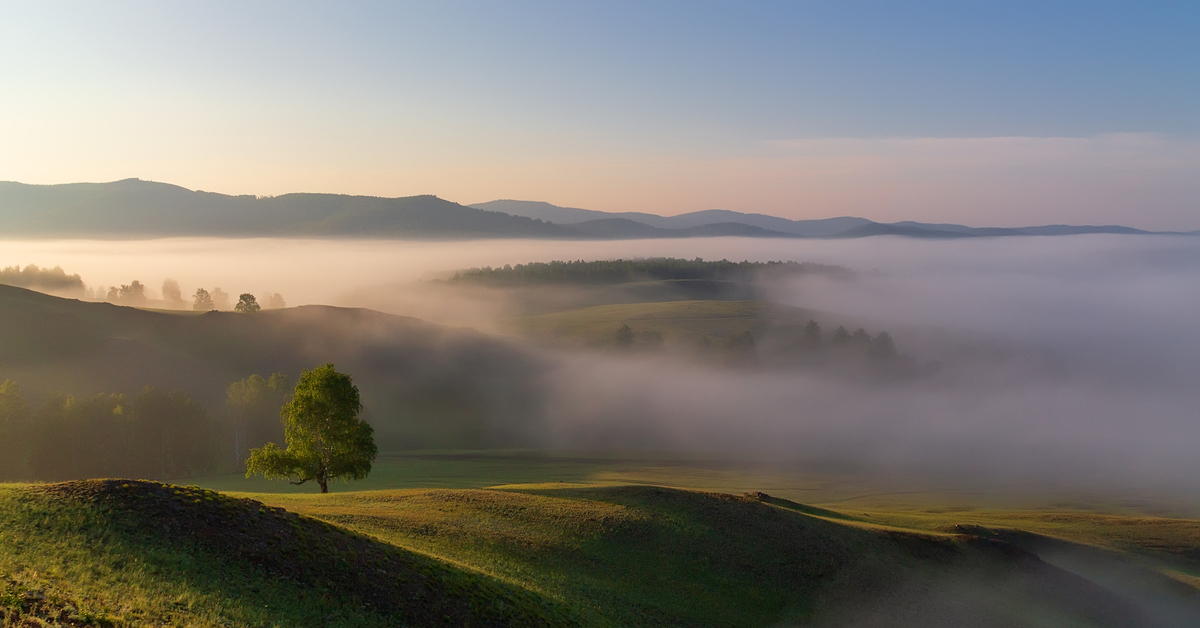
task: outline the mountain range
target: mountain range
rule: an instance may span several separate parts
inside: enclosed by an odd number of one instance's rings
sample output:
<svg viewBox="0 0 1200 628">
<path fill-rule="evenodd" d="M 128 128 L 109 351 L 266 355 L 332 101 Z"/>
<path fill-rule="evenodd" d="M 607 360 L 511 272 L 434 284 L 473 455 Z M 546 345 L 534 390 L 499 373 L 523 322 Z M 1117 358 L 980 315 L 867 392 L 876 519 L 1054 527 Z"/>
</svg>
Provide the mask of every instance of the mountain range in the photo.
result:
<svg viewBox="0 0 1200 628">
<path fill-rule="evenodd" d="M 863 218 L 846 216 L 808 220 L 793 220 L 762 214 L 717 209 L 705 210 L 670 216 L 638 212 L 609 212 L 557 206 L 545 202 L 508 200 L 499 200 L 469 205 L 474 208 L 500 212 L 586 230 L 598 230 L 617 221 L 625 225 L 639 224 L 646 237 L 655 237 L 652 230 L 669 230 L 683 232 L 709 227 L 741 225 L 762 230 L 752 235 L 782 237 L 830 238 L 853 238 L 877 235 L 897 235 L 913 237 L 940 238 L 1034 235 L 1065 235 L 1094 233 L 1133 234 L 1168 233 L 1196 235 L 1200 232 L 1153 232 L 1117 225 L 1090 226 L 1050 225 L 1013 228 L 973 227 L 956 224 L 905 221 L 893 223 L 880 223 Z M 625 233 L 635 233 L 635 227 L 625 226 Z"/>
<path fill-rule="evenodd" d="M 591 239 L 676 238 L 729 236 L 788 238 L 853 238 L 882 235 L 934 238 L 1101 233 L 1130 234 L 1155 233 L 1117 225 L 1093 226 L 1052 225 L 1016 228 L 980 228 L 961 225 L 911 222 L 881 223 L 858 217 L 838 217 L 814 220 L 791 220 L 769 215 L 714 209 L 669 216 L 637 212 L 614 213 L 557 206 L 542 202 L 506 200 L 464 205 L 427 195 L 396 198 L 314 193 L 294 193 L 271 197 L 237 196 L 193 190 L 165 183 L 128 179 L 114 182 L 47 185 L 0 182 L 0 222 L 3 236 L 64 237 L 248 236 L 426 238 L 451 239 L 498 238 Z"/>
</svg>

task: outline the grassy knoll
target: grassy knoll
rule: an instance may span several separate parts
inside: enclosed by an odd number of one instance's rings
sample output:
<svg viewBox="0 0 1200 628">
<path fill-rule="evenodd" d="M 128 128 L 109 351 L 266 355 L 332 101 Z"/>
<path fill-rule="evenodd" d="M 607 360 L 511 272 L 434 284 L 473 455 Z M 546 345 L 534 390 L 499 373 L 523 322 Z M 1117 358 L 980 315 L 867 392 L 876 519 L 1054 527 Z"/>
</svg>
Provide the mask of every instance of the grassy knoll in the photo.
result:
<svg viewBox="0 0 1200 628">
<path fill-rule="evenodd" d="M 0 485 L 0 626 L 36 618 L 50 625 L 197 625 L 208 626 L 465 625 L 714 626 L 1074 626 L 1187 625 L 1200 615 L 1195 589 L 1187 583 L 1200 522 L 1030 511 L 866 510 L 840 513 L 761 494 L 735 495 L 643 485 L 601 485 L 561 482 L 460 489 L 395 489 L 318 494 L 276 493 L 225 495 L 208 490 L 128 481 L 88 481 L 51 485 Z M 460 473 L 441 481 L 470 483 L 514 457 L 508 476 L 567 471 L 572 461 L 509 453 L 476 463 L 474 478 L 465 452 L 423 454 L 427 468 L 456 463 Z M 575 471 L 624 468 L 629 459 L 574 458 Z M 1174 574 L 1161 568 L 1174 556 Z M 1018 548 L 1034 548 L 1045 562 Z"/>
<path fill-rule="evenodd" d="M 1138 612 L 1104 591 L 1018 551 L 965 537 L 916 535 L 814 514 L 830 514 L 779 499 L 717 494 L 643 486 L 588 486 L 556 484 L 499 487 L 494 489 L 377 491 L 324 495 L 260 495 L 268 502 L 367 533 L 395 544 L 475 568 L 569 604 L 599 626 L 758 626 L 797 622 L 816 626 L 887 620 L 884 625 L 955 625 L 962 622 L 983 626 L 1127 625 Z"/>
<path fill-rule="evenodd" d="M 525 590 L 307 518 L 207 491 L 152 483 L 114 480 L 0 488 L 0 626 L 74 625 L 279 626 L 468 625 L 477 626 L 572 625 L 576 622 L 554 604 Z"/>
<path fill-rule="evenodd" d="M 959 493 L 939 496 L 938 487 L 816 470 L 804 471 L 700 461 L 682 455 L 585 452 L 453 451 L 386 456 L 368 482 L 336 485 L 341 493 L 283 492 L 288 485 L 223 477 L 202 480 L 229 489 L 271 491 L 227 496 L 212 491 L 127 482 L 0 486 L 0 626 L 34 615 L 54 625 L 202 625 L 215 626 L 392 625 L 405 616 L 412 625 L 756 626 L 771 625 L 842 626 L 1192 626 L 1200 622 L 1200 521 L 1054 506 L 1003 507 Z M 755 488 L 809 497 L 807 505 L 763 494 L 729 494 Z M 459 618 L 448 624 L 413 613 L 431 606 Z M 655 486 L 653 482 L 714 488 L 722 493 Z M 406 587 L 426 583 L 418 598 Z M 453 613 L 477 612 L 472 622 Z"/>
<path fill-rule="evenodd" d="M 415 488 L 485 488 L 498 483 L 547 482 L 581 483 L 596 487 L 619 485 L 663 485 L 736 494 L 758 490 L 817 506 L 808 513 L 837 512 L 844 524 L 901 529 L 934 534 L 982 534 L 1012 541 L 1052 563 L 1138 599 L 1149 599 L 1149 608 L 1170 608 L 1183 602 L 1194 614 L 1194 597 L 1200 586 L 1200 526 L 1193 509 L 1177 495 L 1127 494 L 1114 489 L 1102 494 L 1020 484 L 946 484 L 927 477 L 887 477 L 846 469 L 779 467 L 706 459 L 678 454 L 623 452 L 442 451 L 395 454 L 381 458 L 378 471 L 367 482 L 337 485 L 337 490 Z M 460 505 L 426 507 L 439 492 L 423 492 L 424 497 L 381 498 L 386 492 L 347 493 L 345 502 L 308 495 L 256 495 L 260 499 L 322 517 L 331 517 L 402 544 L 436 553 L 446 551 L 469 564 L 508 564 L 491 554 L 470 557 L 462 545 L 446 550 L 438 545 L 446 521 L 428 527 L 429 535 L 402 535 L 391 529 L 406 517 L 441 517 L 446 520 L 483 522 L 489 519 Z M 301 493 L 284 484 L 229 477 L 202 480 L 203 484 L 227 490 Z"/>
</svg>

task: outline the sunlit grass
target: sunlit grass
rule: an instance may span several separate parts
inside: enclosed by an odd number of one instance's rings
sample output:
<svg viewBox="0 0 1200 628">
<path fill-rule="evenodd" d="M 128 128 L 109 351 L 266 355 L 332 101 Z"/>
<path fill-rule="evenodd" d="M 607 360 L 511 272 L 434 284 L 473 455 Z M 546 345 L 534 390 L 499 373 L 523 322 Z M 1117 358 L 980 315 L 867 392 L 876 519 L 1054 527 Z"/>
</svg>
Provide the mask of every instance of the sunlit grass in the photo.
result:
<svg viewBox="0 0 1200 628">
<path fill-rule="evenodd" d="M 9 485 L 0 488 L 0 567 L 3 607 L 15 626 L 16 616 L 36 613 L 38 605 L 50 608 L 39 619 L 54 624 L 215 626 L 332 625 L 342 626 L 385 625 L 382 619 L 349 606 L 333 596 L 302 596 L 292 583 L 259 577 L 254 574 L 226 568 L 213 558 L 195 554 L 156 541 L 103 510 L 87 504 L 59 500 Z"/>
<path fill-rule="evenodd" d="M 322 496 L 305 487 L 227 476 L 197 480 L 198 485 L 243 488 L 237 494 L 329 522 L 436 560 L 463 573 L 481 573 L 564 606 L 596 626 L 760 626 L 820 617 L 839 617 L 858 603 L 848 591 L 879 591 L 911 579 L 948 590 L 972 591 L 980 608 L 1021 614 L 1027 625 L 1069 625 L 1075 621 L 1022 585 L 1010 583 L 983 594 L 973 590 L 1006 576 L 993 559 L 961 545 L 962 526 L 1027 531 L 1097 552 L 1089 558 L 1133 568 L 1144 581 L 1156 574 L 1187 589 L 1200 581 L 1200 522 L 1117 510 L 1106 512 L 1054 507 L 1053 495 L 1038 496 L 1039 506 L 998 507 L 1008 499 L 897 478 L 893 482 L 847 472 L 789 469 L 701 460 L 698 456 L 621 452 L 452 451 L 384 456 L 368 482 L 335 485 L 337 492 Z M 370 625 L 383 620 L 331 598 L 296 602 L 303 592 L 292 585 L 233 570 L 217 560 L 157 542 L 151 530 L 119 525 L 101 509 L 49 501 L 20 484 L 0 486 L 0 573 L 9 574 L 0 604 L 24 604 L 25 591 L 41 591 L 65 613 L 87 614 L 120 625 Z M 954 562 L 933 564 L 894 535 L 913 532 L 937 539 L 931 547 L 960 547 Z M 715 493 L 667 489 L 657 485 L 704 489 Z M 734 496 L 761 489 L 771 496 Z"/>
</svg>

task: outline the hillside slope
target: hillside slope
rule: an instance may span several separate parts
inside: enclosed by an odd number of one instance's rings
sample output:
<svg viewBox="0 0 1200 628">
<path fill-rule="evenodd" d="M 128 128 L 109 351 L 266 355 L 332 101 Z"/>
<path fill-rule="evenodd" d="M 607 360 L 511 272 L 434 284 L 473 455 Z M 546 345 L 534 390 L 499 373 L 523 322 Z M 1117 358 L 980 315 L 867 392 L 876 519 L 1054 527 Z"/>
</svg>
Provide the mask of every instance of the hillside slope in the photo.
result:
<svg viewBox="0 0 1200 628">
<path fill-rule="evenodd" d="M 521 588 L 306 517 L 208 491 L 139 481 L 95 480 L 0 490 L 0 626 L 154 626 L 158 625 L 243 626 L 569 626 L 579 624 L 560 604 Z"/>
<path fill-rule="evenodd" d="M 0 284 L 0 380 L 17 380 L 32 401 L 57 391 L 90 397 L 100 392 L 136 393 L 146 386 L 182 390 L 217 411 L 223 406 L 226 386 L 253 373 L 285 372 L 295 381 L 301 370 L 329 362 L 355 377 L 382 447 L 479 446 L 517 443 L 537 429 L 538 377 L 546 365 L 514 345 L 472 331 L 447 328 L 413 319 L 366 310 L 316 306 L 263 311 L 252 315 L 223 312 L 161 312 L 54 297 Z"/>
<path fill-rule="evenodd" d="M 760 494 L 739 496 L 644 486 L 585 487 L 558 484 L 513 486 L 479 490 L 406 490 L 314 495 L 254 495 L 259 499 L 355 529 L 399 545 L 467 565 L 571 605 L 597 626 L 757 627 L 778 625 L 835 626 L 1143 626 L 1143 611 L 1093 583 L 1051 566 L 1009 544 L 970 536 L 921 535 L 863 525 L 847 517 Z"/>
</svg>

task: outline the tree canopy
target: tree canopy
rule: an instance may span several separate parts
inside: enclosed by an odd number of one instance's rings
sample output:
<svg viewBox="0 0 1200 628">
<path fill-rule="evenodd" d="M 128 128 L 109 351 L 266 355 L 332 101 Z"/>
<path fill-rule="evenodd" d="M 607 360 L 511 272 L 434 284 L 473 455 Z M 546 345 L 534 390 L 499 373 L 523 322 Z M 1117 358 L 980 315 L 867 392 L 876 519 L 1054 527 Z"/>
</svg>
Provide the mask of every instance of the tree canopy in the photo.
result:
<svg viewBox="0 0 1200 628">
<path fill-rule="evenodd" d="M 260 311 L 261 307 L 257 301 L 256 297 L 252 294 L 248 293 L 243 293 L 239 295 L 239 300 L 234 309 L 236 312 L 245 313 L 255 313 Z"/>
<path fill-rule="evenodd" d="M 564 283 L 609 284 L 649 279 L 662 280 L 706 280 L 751 281 L 763 275 L 780 276 L 811 274 L 822 274 L 840 278 L 852 276 L 853 272 L 845 267 L 808 262 L 778 261 L 759 262 L 706 261 L 699 258 L 691 260 L 675 258 L 649 258 L 591 261 L 557 261 L 510 265 L 499 268 L 486 267 L 461 270 L 454 275 L 450 282 L 470 282 L 491 285 L 518 285 Z"/>
<path fill-rule="evenodd" d="M 212 298 L 209 292 L 203 288 L 198 288 L 195 293 L 193 299 L 193 310 L 200 311 L 209 311 L 215 309 Z"/>
<path fill-rule="evenodd" d="M 290 390 L 287 374 L 276 372 L 267 379 L 255 374 L 231 384 L 226 388 L 226 409 L 234 463 L 238 466 L 243 464 L 251 448 L 271 442 L 283 441 L 285 435 L 280 418 L 281 409 L 286 403 Z"/>
<path fill-rule="evenodd" d="M 107 394 L 78 398 L 66 395 L 54 395 L 36 412 L 26 447 L 31 476 L 45 480 L 63 480 L 90 477 L 137 477 L 161 479 L 188 477 L 210 472 L 214 461 L 216 426 L 201 404 L 179 391 L 162 391 L 148 387 L 131 399 L 125 395 Z"/>
<path fill-rule="evenodd" d="M 373 427 L 357 417 L 362 410 L 359 392 L 349 375 L 337 372 L 332 363 L 303 372 L 291 399 L 281 412 L 285 432 L 286 450 L 273 443 L 252 450 L 247 463 L 247 478 L 258 473 L 269 479 L 286 479 L 297 486 L 312 480 L 319 485 L 322 493 L 328 493 L 328 482 L 339 479 L 356 480 L 365 478 L 369 473 L 377 452 L 373 437 Z"/>
<path fill-rule="evenodd" d="M 22 396 L 20 387 L 14 381 L 6 380 L 0 386 L 0 478 L 9 477 L 17 477 L 22 474 L 23 442 L 28 425 L 29 409 Z"/>
</svg>

